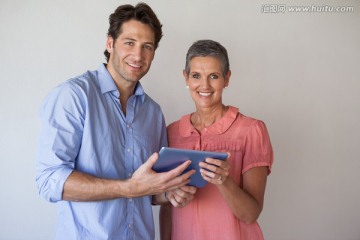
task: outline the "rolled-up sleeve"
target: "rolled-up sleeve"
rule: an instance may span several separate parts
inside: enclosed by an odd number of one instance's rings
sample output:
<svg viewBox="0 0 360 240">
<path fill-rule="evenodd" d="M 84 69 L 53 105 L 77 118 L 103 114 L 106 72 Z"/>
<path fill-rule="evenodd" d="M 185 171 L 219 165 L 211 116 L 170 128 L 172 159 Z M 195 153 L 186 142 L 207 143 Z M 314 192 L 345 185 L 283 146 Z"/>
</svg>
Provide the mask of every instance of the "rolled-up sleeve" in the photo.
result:
<svg viewBox="0 0 360 240">
<path fill-rule="evenodd" d="M 75 167 L 75 160 L 78 154 L 81 145 L 81 141 L 84 122 L 85 109 L 84 102 L 76 87 L 67 82 L 54 89 L 45 99 L 40 110 L 40 116 L 42 124 L 36 164 L 36 181 L 38 186 L 39 194 L 47 200 L 51 202 L 56 202 L 62 200 L 62 195 L 64 183 Z"/>
</svg>

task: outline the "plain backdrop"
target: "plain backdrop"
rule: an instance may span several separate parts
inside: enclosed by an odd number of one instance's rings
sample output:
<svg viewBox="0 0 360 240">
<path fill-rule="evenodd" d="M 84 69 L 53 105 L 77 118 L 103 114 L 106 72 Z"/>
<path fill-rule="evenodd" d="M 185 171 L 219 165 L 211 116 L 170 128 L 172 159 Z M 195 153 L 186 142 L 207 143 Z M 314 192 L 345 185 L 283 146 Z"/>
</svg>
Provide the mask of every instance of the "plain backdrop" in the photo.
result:
<svg viewBox="0 0 360 240">
<path fill-rule="evenodd" d="M 259 221 L 266 240 L 360 240 L 360 234 L 360 78 L 360 2 L 353 0 L 305 1 L 173 0 L 146 1 L 154 10 L 163 24 L 164 35 L 150 71 L 141 81 L 146 91 L 161 105 L 168 124 L 186 114 L 194 111 L 194 105 L 186 89 L 182 74 L 187 49 L 197 39 L 212 39 L 220 42 L 228 49 L 232 73 L 229 88 L 224 91 L 224 104 L 237 106 L 243 114 L 263 120 L 267 125 L 275 153 L 275 163 L 267 185 L 264 209 Z M 38 113 L 41 101 L 50 90 L 62 82 L 87 70 L 97 69 L 104 60 L 103 53 L 108 25 L 108 17 L 118 5 L 137 1 L 58 0 L 54 1 L 36 0 L 0 0 L 0 170 L 0 240 L 23 239 L 45 240 L 54 238 L 55 228 L 55 204 L 48 203 L 39 196 L 35 183 L 35 158 L 40 129 Z M 317 6 L 324 7 L 352 6 L 353 12 L 332 12 L 326 11 L 292 12 L 288 9 L 292 6 Z M 157 227 L 158 207 L 154 207 L 154 216 Z"/>
</svg>

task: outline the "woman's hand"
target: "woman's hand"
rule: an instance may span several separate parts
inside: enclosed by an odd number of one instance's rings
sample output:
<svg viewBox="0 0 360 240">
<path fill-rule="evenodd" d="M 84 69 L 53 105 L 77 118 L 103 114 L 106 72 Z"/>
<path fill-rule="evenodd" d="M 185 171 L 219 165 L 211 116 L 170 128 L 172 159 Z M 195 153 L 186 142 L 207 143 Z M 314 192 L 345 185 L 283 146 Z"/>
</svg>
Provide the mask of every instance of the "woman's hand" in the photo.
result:
<svg viewBox="0 0 360 240">
<path fill-rule="evenodd" d="M 213 184 L 220 185 L 224 183 L 228 179 L 230 166 L 227 160 L 224 161 L 211 158 L 207 158 L 204 162 L 200 162 L 199 165 L 201 167 L 200 172 L 203 178 L 207 181 Z"/>
</svg>

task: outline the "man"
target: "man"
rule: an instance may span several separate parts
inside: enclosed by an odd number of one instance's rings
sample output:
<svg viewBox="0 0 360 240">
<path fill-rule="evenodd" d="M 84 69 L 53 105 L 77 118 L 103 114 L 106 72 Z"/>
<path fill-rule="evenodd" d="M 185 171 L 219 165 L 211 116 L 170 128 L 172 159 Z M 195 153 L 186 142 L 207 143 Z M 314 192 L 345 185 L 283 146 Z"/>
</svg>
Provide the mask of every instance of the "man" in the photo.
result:
<svg viewBox="0 0 360 240">
<path fill-rule="evenodd" d="M 58 214 L 56 239 L 154 239 L 154 228 L 151 203 L 159 204 L 167 201 L 164 192 L 180 188 L 188 183 L 193 170 L 181 175 L 184 169 L 189 165 L 189 161 L 166 173 L 157 173 L 151 170 L 158 157 L 157 153 L 161 147 L 167 145 L 165 122 L 160 107 L 144 91 L 139 81 L 148 71 L 162 35 L 161 25 L 155 14 L 148 5 L 142 3 L 135 6 L 125 5 L 118 7 L 108 20 L 110 24 L 105 53 L 107 64 L 103 64 L 97 71 L 89 71 L 58 86 L 46 98 L 41 109 L 42 130 L 37 161 L 37 174 L 36 179 L 40 194 L 50 202 L 57 202 Z M 177 197 L 177 202 L 182 206 L 192 199 L 192 195 L 190 191 Z M 157 195 L 152 202 L 152 195 Z"/>
</svg>

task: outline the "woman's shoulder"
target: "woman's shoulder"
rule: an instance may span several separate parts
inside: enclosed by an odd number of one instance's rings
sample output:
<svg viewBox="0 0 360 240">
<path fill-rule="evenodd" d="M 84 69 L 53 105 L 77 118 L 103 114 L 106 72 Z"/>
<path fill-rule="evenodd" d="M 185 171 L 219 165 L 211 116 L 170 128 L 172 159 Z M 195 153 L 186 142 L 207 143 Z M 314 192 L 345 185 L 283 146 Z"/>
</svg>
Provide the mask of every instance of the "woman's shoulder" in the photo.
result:
<svg viewBox="0 0 360 240">
<path fill-rule="evenodd" d="M 167 126 L 167 130 L 168 132 L 172 132 L 177 129 L 179 128 L 179 126 L 180 120 L 176 120 L 178 121 L 175 121 L 171 123 Z"/>
<path fill-rule="evenodd" d="M 264 124 L 263 120 L 250 116 L 246 115 L 239 111 L 237 116 L 236 118 L 236 122 L 247 125 L 260 125 Z"/>
<path fill-rule="evenodd" d="M 169 129 L 179 128 L 180 125 L 186 125 L 191 124 L 190 119 L 191 114 L 187 114 L 183 116 L 179 119 L 169 124 L 167 127 Z"/>
<path fill-rule="evenodd" d="M 244 134 L 244 133 L 248 133 L 254 131 L 260 130 L 261 131 L 266 131 L 266 126 L 263 120 L 250 116 L 248 116 L 239 111 L 236 116 L 236 117 L 231 126 L 229 130 L 231 130 L 231 132 L 238 131 L 239 131 Z"/>
</svg>

